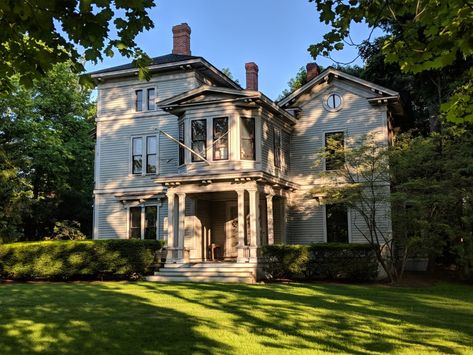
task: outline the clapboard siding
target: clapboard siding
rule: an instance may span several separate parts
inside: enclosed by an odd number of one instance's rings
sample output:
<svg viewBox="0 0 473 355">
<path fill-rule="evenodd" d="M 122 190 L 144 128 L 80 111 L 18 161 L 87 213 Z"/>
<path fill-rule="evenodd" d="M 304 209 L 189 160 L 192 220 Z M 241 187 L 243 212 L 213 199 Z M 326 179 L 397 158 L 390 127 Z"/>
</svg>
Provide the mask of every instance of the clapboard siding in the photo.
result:
<svg viewBox="0 0 473 355">
<path fill-rule="evenodd" d="M 292 194 L 288 211 L 288 242 L 296 244 L 303 244 L 325 241 L 325 216 L 324 209 L 310 193 L 310 189 L 315 185 L 325 183 L 320 174 L 323 170 L 323 164 L 316 166 L 317 153 L 323 148 L 325 132 L 340 131 L 345 132 L 347 140 L 355 140 L 369 133 L 379 132 L 383 138 L 381 144 L 387 144 L 386 108 L 372 106 L 366 99 L 374 94 L 368 90 L 336 80 L 328 84 L 324 84 L 313 91 L 310 95 L 306 95 L 297 105 L 302 109 L 298 116 L 298 121 L 290 138 L 291 164 L 290 174 L 291 180 L 301 185 L 300 189 Z M 363 236 L 357 229 L 354 223 L 364 231 L 366 228 L 359 217 L 355 212 L 351 210 L 351 242 L 367 242 Z M 341 110 L 334 112 L 330 112 L 324 108 L 323 101 L 332 91 L 340 94 L 343 99 L 343 105 Z M 389 233 L 391 229 L 389 213 L 381 213 L 389 210 L 386 205 L 380 207 L 380 225 L 385 232 Z"/>
<path fill-rule="evenodd" d="M 132 137 L 139 136 L 158 135 L 158 173 L 162 175 L 177 174 L 177 155 L 178 149 L 177 144 L 157 132 L 157 130 L 162 130 L 177 138 L 178 132 L 177 118 L 173 115 L 165 114 L 151 117 L 139 117 L 114 121 L 101 121 L 97 122 L 100 131 L 99 142 L 100 148 L 99 153 L 98 170 L 98 179 L 96 176 L 96 189 L 156 186 L 151 179 L 156 175 L 133 175 L 131 172 L 131 141 Z"/>
<path fill-rule="evenodd" d="M 200 83 L 194 72 L 186 72 L 184 73 L 172 73 L 155 75 L 148 81 L 141 81 L 135 78 L 122 79 L 119 81 L 107 81 L 107 83 L 99 84 L 97 88 L 98 92 L 98 98 L 100 102 L 98 106 L 98 120 L 110 118 L 114 119 L 119 118 L 124 115 L 133 115 L 137 114 L 134 107 L 135 103 L 135 90 L 141 89 L 156 88 L 156 100 L 160 101 L 200 86 Z M 162 112 L 158 108 L 157 112 Z M 146 101 L 144 97 L 144 105 Z"/>
<path fill-rule="evenodd" d="M 96 208 L 98 208 L 98 213 L 96 223 L 97 223 L 98 235 L 94 236 L 95 239 L 111 239 L 116 238 L 123 239 L 127 239 L 127 211 L 119 201 L 112 195 L 96 195 Z"/>
<path fill-rule="evenodd" d="M 274 120 L 276 119 L 264 111 L 262 115 L 263 118 L 262 123 L 262 169 L 267 172 L 273 175 L 286 178 L 289 171 L 290 153 L 290 134 L 278 123 Z M 274 163 L 275 162 L 274 147 L 274 127 L 275 127 L 281 130 L 281 148 L 280 167 L 276 167 Z"/>
</svg>

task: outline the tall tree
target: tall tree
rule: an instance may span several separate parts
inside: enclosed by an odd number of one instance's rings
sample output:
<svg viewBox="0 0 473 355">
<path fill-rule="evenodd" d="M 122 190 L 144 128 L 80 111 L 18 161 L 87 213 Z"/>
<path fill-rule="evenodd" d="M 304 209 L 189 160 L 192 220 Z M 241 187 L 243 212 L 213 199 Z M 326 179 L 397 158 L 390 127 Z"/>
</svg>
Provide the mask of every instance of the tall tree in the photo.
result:
<svg viewBox="0 0 473 355">
<path fill-rule="evenodd" d="M 388 35 L 383 39 L 382 50 L 387 63 L 397 63 L 402 72 L 415 74 L 427 71 L 438 70 L 452 65 L 458 60 L 468 61 L 473 55 L 473 4 L 470 0 L 450 1 L 428 0 L 389 1 L 379 0 L 372 1 L 358 0 L 351 0 L 347 2 L 335 0 L 308 0 L 315 3 L 321 21 L 332 26 L 332 30 L 325 34 L 322 41 L 309 47 L 309 51 L 315 57 L 320 54 L 327 56 L 334 50 L 340 50 L 344 48 L 345 44 L 356 45 L 350 38 L 350 27 L 353 22 L 358 23 L 364 22 L 371 28 L 381 27 Z M 473 70 L 470 65 L 467 71 L 462 84 L 458 85 L 448 100 L 441 105 L 442 111 L 449 120 L 458 122 L 473 121 Z"/>
<path fill-rule="evenodd" d="M 72 70 L 78 74 L 84 71 L 84 60 L 96 62 L 106 56 L 112 57 L 115 49 L 123 56 L 134 58 L 134 63 L 140 68 L 140 77 L 146 77 L 145 67 L 149 63 L 149 59 L 136 44 L 135 37 L 144 29 L 148 30 L 154 26 L 148 15 L 148 10 L 154 6 L 154 0 L 86 0 L 5 0 L 0 2 L 0 57 L 0 91 L 12 89 L 11 77 L 16 76 L 23 85 L 32 86 L 33 80 L 43 75 L 57 63 L 69 63 Z"/>
<path fill-rule="evenodd" d="M 18 230 L 27 239 L 37 239 L 50 233 L 56 220 L 78 220 L 86 233 L 90 234 L 93 178 L 94 138 L 94 107 L 90 100 L 90 91 L 80 86 L 78 77 L 69 70 L 69 64 L 56 64 L 43 78 L 35 80 L 32 88 L 26 88 L 20 84 L 18 79 L 12 81 L 15 85 L 11 94 L 0 94 L 0 148 L 4 157 L 4 164 L 9 164 L 11 173 L 18 183 L 14 187 L 26 198 L 19 211 L 21 219 Z M 15 202 L 12 194 L 10 199 L 3 201 L 3 208 Z M 4 186 L 4 191 L 8 191 L 8 186 Z"/>
</svg>

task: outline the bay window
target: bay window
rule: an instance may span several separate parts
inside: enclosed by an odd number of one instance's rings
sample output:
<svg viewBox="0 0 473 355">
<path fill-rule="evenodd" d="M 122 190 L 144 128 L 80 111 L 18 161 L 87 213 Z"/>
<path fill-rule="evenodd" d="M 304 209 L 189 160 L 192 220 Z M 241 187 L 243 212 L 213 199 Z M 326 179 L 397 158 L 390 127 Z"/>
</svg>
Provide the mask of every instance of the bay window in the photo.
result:
<svg viewBox="0 0 473 355">
<path fill-rule="evenodd" d="M 241 136 L 240 141 L 240 159 L 245 160 L 256 160 L 255 141 L 255 119 L 253 118 L 241 117 L 241 128 L 240 132 Z"/>
<path fill-rule="evenodd" d="M 228 160 L 228 120 L 227 116 L 222 118 L 213 118 L 213 160 Z"/>
<path fill-rule="evenodd" d="M 196 152 L 199 153 L 201 157 L 207 158 L 206 152 L 207 150 L 207 121 L 204 119 L 200 120 L 195 120 L 191 121 L 191 136 L 192 144 L 191 148 Z M 203 160 L 195 154 L 192 154 L 192 162 L 198 162 Z"/>
</svg>

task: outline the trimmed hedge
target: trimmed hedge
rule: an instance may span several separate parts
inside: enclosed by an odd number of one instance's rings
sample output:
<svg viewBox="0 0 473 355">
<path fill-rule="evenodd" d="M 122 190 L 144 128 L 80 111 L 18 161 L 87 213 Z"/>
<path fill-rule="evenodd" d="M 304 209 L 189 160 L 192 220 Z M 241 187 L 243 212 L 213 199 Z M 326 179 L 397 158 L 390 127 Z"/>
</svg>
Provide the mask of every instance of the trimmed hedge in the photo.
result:
<svg viewBox="0 0 473 355">
<path fill-rule="evenodd" d="M 7 279 L 24 280 L 44 279 L 59 280 L 84 279 L 128 279 L 143 275 L 151 271 L 151 267 L 157 262 L 157 252 L 163 247 L 164 241 L 144 240 L 88 240 L 86 241 L 47 241 L 14 243 L 0 245 L 0 276 Z"/>
<path fill-rule="evenodd" d="M 375 253 L 369 245 L 365 244 L 358 244 L 318 243 L 320 244 L 302 245 L 272 245 L 263 247 L 262 254 L 264 258 L 264 262 L 263 269 L 269 279 L 326 280 L 342 280 L 365 281 L 376 278 L 378 271 L 378 262 Z"/>
</svg>

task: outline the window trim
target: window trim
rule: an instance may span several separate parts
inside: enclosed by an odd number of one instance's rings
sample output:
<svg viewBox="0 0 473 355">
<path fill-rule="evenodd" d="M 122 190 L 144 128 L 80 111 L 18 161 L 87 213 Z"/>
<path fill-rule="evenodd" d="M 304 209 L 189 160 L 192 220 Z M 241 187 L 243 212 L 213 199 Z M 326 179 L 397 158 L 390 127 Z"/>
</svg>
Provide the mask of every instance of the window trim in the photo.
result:
<svg viewBox="0 0 473 355">
<path fill-rule="evenodd" d="M 148 135 L 144 137 L 145 139 L 145 152 L 144 152 L 146 160 L 146 164 L 145 175 L 157 175 L 158 169 L 158 139 L 157 135 Z M 150 155 L 154 155 L 155 157 L 155 172 L 149 172 L 148 169 L 148 160 Z M 155 153 L 149 153 L 148 150 L 148 139 L 150 138 L 155 138 Z"/>
<path fill-rule="evenodd" d="M 212 161 L 228 161 L 230 158 L 230 120 L 228 116 L 221 116 L 217 117 L 213 117 L 212 120 Z M 216 153 L 215 146 L 216 148 L 215 141 L 216 143 L 215 134 L 215 121 L 219 119 L 226 119 L 227 130 L 225 134 L 226 136 L 226 158 L 218 158 L 220 159 L 215 158 L 215 151 Z"/>
<path fill-rule="evenodd" d="M 273 163 L 275 167 L 280 169 L 282 165 L 282 130 L 281 128 L 276 126 L 277 125 L 273 125 Z M 279 144 L 280 145 L 276 146 L 276 132 L 278 132 L 279 140 Z"/>
<path fill-rule="evenodd" d="M 181 120 L 178 124 L 178 139 L 180 143 L 185 144 L 186 131 L 186 127 L 185 120 Z M 183 146 L 179 145 L 178 146 L 178 166 L 180 167 L 186 164 L 186 152 Z M 182 127 L 182 139 L 181 136 L 181 125 Z"/>
<path fill-rule="evenodd" d="M 326 205 L 325 203 L 322 207 L 323 221 L 323 231 L 324 243 L 330 243 L 328 242 L 327 223 L 327 216 Z M 351 222 L 352 218 L 352 213 L 351 209 L 347 206 L 347 212 L 348 240 L 347 244 L 351 244 L 353 243 L 352 238 L 352 226 Z"/>
<path fill-rule="evenodd" d="M 197 140 L 200 142 L 204 142 L 204 154 L 200 154 L 207 159 L 207 155 L 208 125 L 208 120 L 207 118 L 203 118 L 201 119 L 194 119 L 190 120 L 190 144 L 192 149 L 196 151 L 193 145 L 194 141 L 193 136 L 193 122 L 197 121 L 201 121 L 205 122 L 205 131 L 204 129 L 205 134 L 205 138 L 201 140 Z M 201 159 L 194 155 L 196 154 L 191 153 L 191 162 L 194 163 L 198 163 L 205 162 Z"/>
<path fill-rule="evenodd" d="M 127 206 L 127 240 L 139 240 L 135 238 L 131 238 L 131 208 L 140 208 L 140 240 L 144 240 L 145 232 L 145 227 L 146 215 L 145 211 L 146 207 L 156 207 L 156 240 L 162 240 L 163 236 L 160 233 L 161 224 L 160 223 L 160 219 L 161 207 L 162 203 L 159 198 L 158 201 L 152 203 L 138 204 L 131 205 Z M 153 238 L 148 240 L 154 240 Z"/>
<path fill-rule="evenodd" d="M 158 93 L 158 91 L 156 86 L 144 86 L 134 90 L 134 112 L 137 113 L 145 113 L 157 111 L 156 101 Z M 153 105 L 154 103 L 154 108 L 150 109 L 149 104 L 149 92 L 150 90 L 154 90 L 154 98 Z M 141 105 L 140 109 L 138 109 L 138 92 L 141 92 Z"/>
<path fill-rule="evenodd" d="M 327 111 L 331 112 L 335 112 L 339 111 L 343 108 L 344 104 L 344 100 L 343 96 L 340 92 L 336 91 L 330 91 L 330 92 L 323 96 L 323 106 Z M 340 105 L 334 108 L 331 108 L 328 104 L 328 100 L 331 95 L 335 95 L 339 96 L 340 100 Z"/>
<path fill-rule="evenodd" d="M 239 137 L 239 145 L 240 149 L 239 154 L 239 160 L 244 161 L 257 161 L 257 149 L 256 144 L 257 128 L 257 124 L 256 117 L 239 116 L 240 121 L 239 124 L 240 124 Z M 253 141 L 253 159 L 243 159 L 242 156 L 242 142 L 244 138 L 242 137 L 243 121 L 243 120 L 247 119 L 252 119 L 254 123 L 253 134 L 254 134 Z M 245 140 L 249 140 L 251 139 L 245 138 Z"/>
<path fill-rule="evenodd" d="M 143 150 L 143 136 L 135 136 L 131 137 L 131 174 L 136 176 L 143 175 L 143 170 L 144 172 L 143 165 L 143 155 L 144 157 Z M 135 156 L 141 156 L 141 171 L 139 172 L 135 172 L 134 170 L 134 166 Z M 134 147 L 135 147 L 134 143 L 135 139 L 140 139 L 141 141 L 141 154 L 134 154 Z"/>
<path fill-rule="evenodd" d="M 136 89 L 135 92 L 135 112 L 143 112 L 143 98 L 144 90 L 142 89 Z M 139 97 L 138 93 L 142 94 L 141 95 L 140 106 L 138 106 L 138 101 L 139 103 L 138 97 Z"/>
<path fill-rule="evenodd" d="M 343 133 L 343 144 L 344 148 L 346 148 L 346 144 L 347 130 L 342 128 L 343 129 L 333 130 L 323 131 L 323 149 L 325 149 L 327 142 L 327 138 L 326 140 L 327 134 L 342 133 Z M 326 162 L 326 158 L 324 158 L 323 161 L 323 171 L 336 171 L 340 169 L 335 169 L 327 170 Z M 344 156 L 344 164 L 346 161 L 346 156 Z"/>
<path fill-rule="evenodd" d="M 159 161 L 159 134 L 147 134 L 145 135 L 135 135 L 130 137 L 130 156 L 131 158 L 129 162 L 130 166 L 129 170 L 129 174 L 133 176 L 159 175 L 159 170 L 160 166 Z M 156 137 L 156 173 L 147 173 L 148 158 L 147 141 L 148 137 Z M 142 161 L 142 169 L 141 173 L 133 173 L 133 157 L 134 159 L 133 150 L 133 140 L 139 138 L 142 140 L 142 155 L 141 153 Z M 149 155 L 154 155 L 153 153 Z"/>
</svg>

